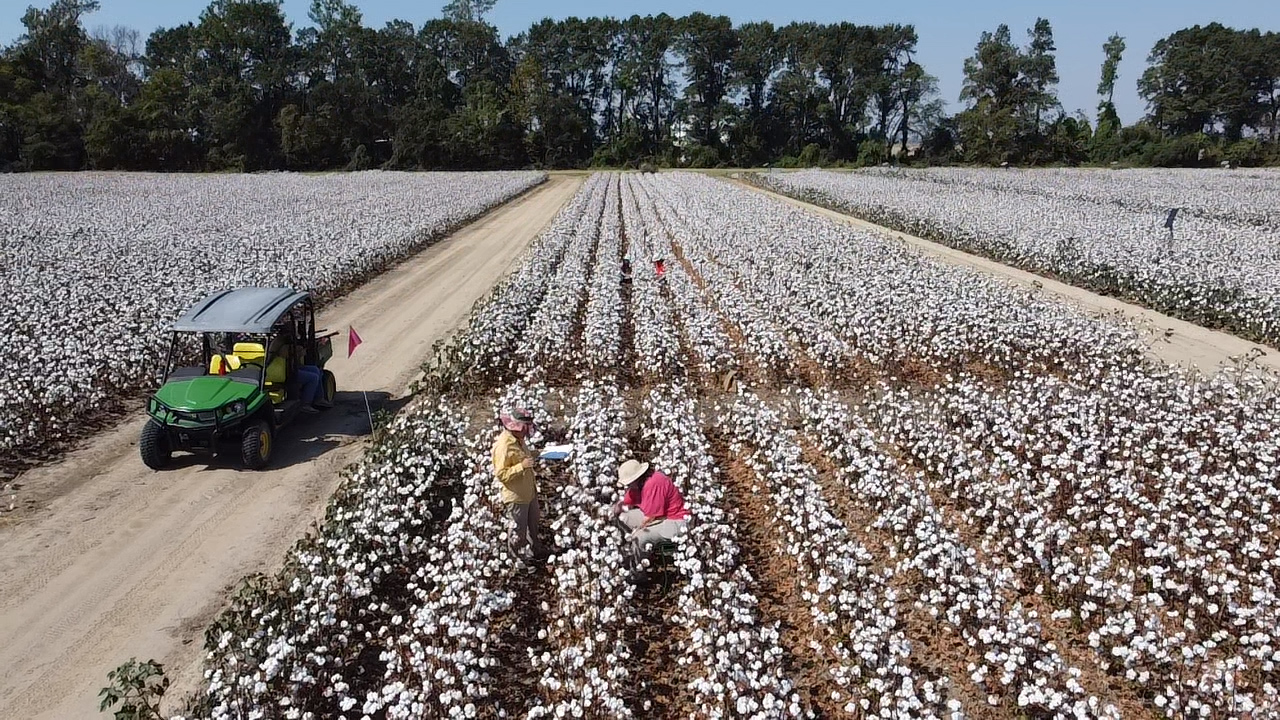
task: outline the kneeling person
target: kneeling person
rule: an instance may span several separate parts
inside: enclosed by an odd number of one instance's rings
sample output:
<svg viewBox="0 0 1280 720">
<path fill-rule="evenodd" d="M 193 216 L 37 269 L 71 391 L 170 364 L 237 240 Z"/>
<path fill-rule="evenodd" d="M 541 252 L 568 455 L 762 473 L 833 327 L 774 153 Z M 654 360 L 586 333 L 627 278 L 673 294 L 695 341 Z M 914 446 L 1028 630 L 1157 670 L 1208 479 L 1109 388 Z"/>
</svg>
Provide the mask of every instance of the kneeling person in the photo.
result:
<svg viewBox="0 0 1280 720">
<path fill-rule="evenodd" d="M 673 540 L 687 530 L 690 517 L 681 494 L 668 476 L 644 463 L 630 458 L 620 466 L 618 473 L 620 483 L 626 490 L 622 500 L 613 506 L 613 513 L 631 532 L 630 539 L 635 543 L 637 551 L 644 552 L 650 544 Z"/>
</svg>

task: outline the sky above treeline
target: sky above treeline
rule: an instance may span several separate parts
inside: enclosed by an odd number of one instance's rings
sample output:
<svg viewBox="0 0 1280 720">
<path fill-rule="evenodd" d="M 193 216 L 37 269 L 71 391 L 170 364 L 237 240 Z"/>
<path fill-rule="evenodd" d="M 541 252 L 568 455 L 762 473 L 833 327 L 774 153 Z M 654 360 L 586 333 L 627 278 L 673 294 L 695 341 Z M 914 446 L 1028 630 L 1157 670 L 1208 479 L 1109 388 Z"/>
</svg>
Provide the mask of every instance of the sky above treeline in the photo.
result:
<svg viewBox="0 0 1280 720">
<path fill-rule="evenodd" d="M 917 60 L 939 79 L 941 92 L 951 111 L 959 111 L 964 59 L 971 55 L 981 33 L 1003 23 L 1010 25 L 1015 39 L 1022 45 L 1037 16 L 1047 17 L 1052 23 L 1058 50 L 1059 98 L 1066 111 L 1084 110 L 1091 119 L 1095 113 L 1103 42 L 1115 31 L 1125 37 L 1127 45 L 1114 100 L 1124 123 L 1138 121 L 1146 111 L 1135 84 L 1146 66 L 1146 57 L 1157 40 L 1178 29 L 1216 21 L 1232 27 L 1280 31 L 1280 2 L 1264 0 L 1219 0 L 1212 2 L 1185 0 L 1073 0 L 1043 3 L 1008 0 L 936 0 L 866 3 L 807 0 L 633 0 L 624 4 L 585 0 L 499 1 L 487 19 L 498 27 L 504 38 L 522 32 L 539 19 L 607 15 L 617 17 L 665 12 L 677 17 L 698 10 L 714 15 L 727 15 L 737 23 L 764 20 L 780 25 L 795 21 L 914 24 L 919 36 Z M 158 27 L 171 27 L 197 18 L 209 0 L 100 0 L 101 10 L 85 18 L 86 27 L 123 25 L 138 29 L 145 36 Z M 412 0 L 357 0 L 368 26 L 379 27 L 391 19 L 407 19 L 417 25 L 438 14 L 443 2 Z M 8 45 L 21 36 L 21 14 L 30 1 L 0 0 L 0 43 Z M 296 29 L 306 26 L 310 0 L 284 0 L 284 10 Z"/>
</svg>

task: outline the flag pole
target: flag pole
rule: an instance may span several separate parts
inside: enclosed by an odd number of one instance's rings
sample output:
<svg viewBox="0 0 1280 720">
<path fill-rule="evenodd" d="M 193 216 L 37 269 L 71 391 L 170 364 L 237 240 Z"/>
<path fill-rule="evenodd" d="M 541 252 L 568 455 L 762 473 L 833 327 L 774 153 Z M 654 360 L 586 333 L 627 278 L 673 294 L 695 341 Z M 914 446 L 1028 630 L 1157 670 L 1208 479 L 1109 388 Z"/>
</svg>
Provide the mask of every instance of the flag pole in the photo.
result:
<svg viewBox="0 0 1280 720">
<path fill-rule="evenodd" d="M 348 359 L 352 356 L 355 350 L 363 341 L 355 330 L 353 326 L 349 325 L 348 340 Z M 371 435 L 375 430 L 370 403 L 368 399 L 367 390 L 361 390 L 363 397 L 370 426 Z"/>
</svg>

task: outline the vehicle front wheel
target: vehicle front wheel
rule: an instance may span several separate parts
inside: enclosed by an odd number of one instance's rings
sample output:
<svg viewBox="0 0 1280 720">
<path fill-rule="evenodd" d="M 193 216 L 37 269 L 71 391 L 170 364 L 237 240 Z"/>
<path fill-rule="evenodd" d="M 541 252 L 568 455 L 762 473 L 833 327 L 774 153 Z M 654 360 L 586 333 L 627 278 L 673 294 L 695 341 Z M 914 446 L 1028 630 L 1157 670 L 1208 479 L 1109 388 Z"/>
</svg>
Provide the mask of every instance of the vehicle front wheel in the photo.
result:
<svg viewBox="0 0 1280 720">
<path fill-rule="evenodd" d="M 154 419 L 149 419 L 142 430 L 139 446 L 142 460 L 147 467 L 154 470 L 163 470 L 168 466 L 172 455 L 167 429 Z"/>
<path fill-rule="evenodd" d="M 241 444 L 241 452 L 243 465 L 248 469 L 261 470 L 265 468 L 270 461 L 273 450 L 273 432 L 269 424 L 263 420 L 246 425 Z"/>
</svg>

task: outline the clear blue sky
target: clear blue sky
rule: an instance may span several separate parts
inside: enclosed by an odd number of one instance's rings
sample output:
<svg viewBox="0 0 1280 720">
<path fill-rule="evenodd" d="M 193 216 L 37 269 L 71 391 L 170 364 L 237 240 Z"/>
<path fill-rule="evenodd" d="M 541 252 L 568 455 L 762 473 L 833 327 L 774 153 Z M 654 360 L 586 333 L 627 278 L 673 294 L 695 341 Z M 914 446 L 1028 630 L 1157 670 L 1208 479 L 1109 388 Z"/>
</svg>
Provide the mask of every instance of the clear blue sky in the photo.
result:
<svg viewBox="0 0 1280 720">
<path fill-rule="evenodd" d="M 678 16 L 695 10 L 730 16 L 736 22 L 766 19 L 780 25 L 796 19 L 829 22 L 844 20 L 868 24 L 892 23 L 915 24 L 919 35 L 918 60 L 939 79 L 944 99 L 957 110 L 964 58 L 970 55 L 981 32 L 1006 22 L 1019 42 L 1025 42 L 1025 32 L 1039 14 L 1051 19 L 1058 48 L 1059 98 L 1067 110 L 1084 109 L 1092 118 L 1097 101 L 1095 92 L 1102 55 L 1101 46 L 1113 31 L 1125 36 L 1128 48 L 1121 67 L 1116 96 L 1117 109 L 1125 123 L 1136 120 L 1146 111 L 1136 91 L 1136 82 L 1145 66 L 1145 58 L 1156 40 L 1180 28 L 1216 21 L 1235 27 L 1280 31 L 1280 3 L 1273 0 L 1219 0 L 1212 2 L 1185 0 L 1074 0 L 1044 3 L 1009 0 L 924 0 L 912 3 L 861 3 L 812 0 L 720 0 L 634 0 L 628 4 L 580 0 L 499 0 L 490 18 L 505 37 L 522 31 L 539 18 L 609 14 L 617 17 L 662 12 Z M 208 0 L 101 0 L 102 10 L 86 18 L 86 27 L 121 24 L 137 28 L 145 35 L 160 26 L 172 26 L 198 17 Z M 364 12 L 366 24 L 376 27 L 395 17 L 419 24 L 439 13 L 443 0 L 355 0 Z M 20 16 L 31 0 L 1 0 L 0 5 L 0 43 L 9 44 L 21 33 Z M 306 24 L 309 0 L 284 0 L 285 11 L 296 29 Z"/>
</svg>

